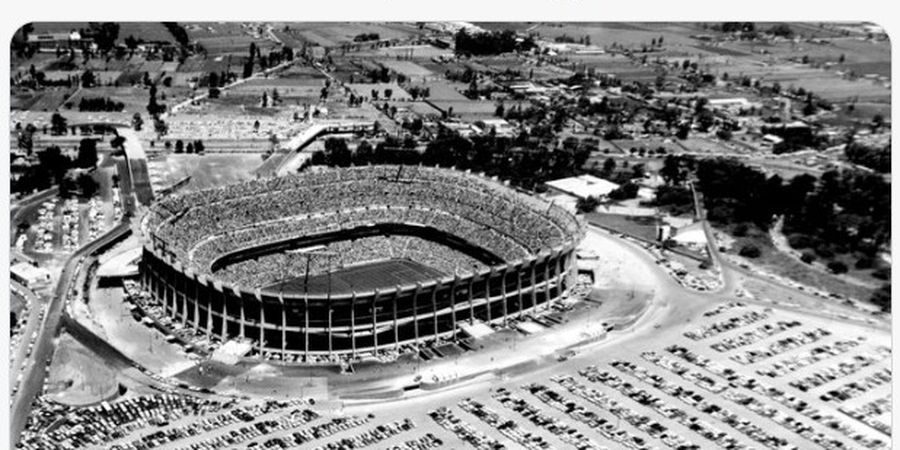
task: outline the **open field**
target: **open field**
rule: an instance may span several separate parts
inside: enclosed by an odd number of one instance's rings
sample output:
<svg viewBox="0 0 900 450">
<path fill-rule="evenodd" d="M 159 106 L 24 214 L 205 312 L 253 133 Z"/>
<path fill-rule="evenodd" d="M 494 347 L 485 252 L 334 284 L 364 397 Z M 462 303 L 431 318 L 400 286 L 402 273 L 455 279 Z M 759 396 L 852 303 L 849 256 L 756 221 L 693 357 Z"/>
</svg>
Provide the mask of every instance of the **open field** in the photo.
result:
<svg viewBox="0 0 900 450">
<path fill-rule="evenodd" d="M 318 275 L 309 278 L 307 286 L 304 288 L 303 276 L 267 287 L 265 290 L 290 292 L 295 294 L 304 292 L 317 293 L 326 293 L 330 287 L 332 294 L 343 294 L 355 291 L 362 292 L 408 285 L 441 277 L 447 275 L 417 262 L 405 259 L 390 260 L 364 264 L 335 271 L 329 275 Z"/>
<path fill-rule="evenodd" d="M 596 213 L 587 213 L 586 218 L 589 222 L 620 233 L 637 237 L 641 239 L 655 241 L 657 234 L 657 219 L 652 216 L 628 216 L 616 214 Z"/>
<path fill-rule="evenodd" d="M 190 182 L 182 188 L 180 192 L 187 192 L 215 187 L 247 180 L 252 178 L 252 171 L 261 164 L 262 160 L 258 154 L 251 154 L 243 155 L 237 154 L 221 155 L 209 154 L 203 155 L 171 154 L 162 159 L 154 159 L 148 162 L 151 179 L 155 189 L 170 186 L 180 181 L 186 177 L 191 176 Z"/>
<path fill-rule="evenodd" d="M 118 395 L 118 386 L 115 370 L 94 359 L 92 351 L 76 340 L 70 334 L 63 334 L 59 339 L 53 355 L 52 363 L 49 369 L 48 394 L 52 400 L 63 404 L 78 405 L 91 405 Z"/>
</svg>

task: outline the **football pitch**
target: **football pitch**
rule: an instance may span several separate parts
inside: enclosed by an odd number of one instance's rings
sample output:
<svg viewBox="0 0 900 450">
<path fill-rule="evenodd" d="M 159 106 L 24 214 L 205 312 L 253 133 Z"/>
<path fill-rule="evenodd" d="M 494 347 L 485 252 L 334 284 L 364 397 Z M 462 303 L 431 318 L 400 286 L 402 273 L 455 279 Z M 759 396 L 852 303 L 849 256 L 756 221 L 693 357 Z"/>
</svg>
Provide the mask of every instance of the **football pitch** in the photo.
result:
<svg viewBox="0 0 900 450">
<path fill-rule="evenodd" d="M 281 291 L 296 294 L 306 292 L 320 294 L 328 292 L 330 283 L 331 294 L 345 294 L 353 291 L 362 292 L 377 289 L 388 289 L 400 285 L 407 285 L 442 277 L 446 274 L 417 262 L 407 259 L 392 259 L 364 264 L 337 270 L 329 275 L 323 274 L 309 277 L 307 288 L 304 291 L 304 277 L 297 277 L 287 281 L 268 286 L 263 290 L 274 291 Z"/>
</svg>

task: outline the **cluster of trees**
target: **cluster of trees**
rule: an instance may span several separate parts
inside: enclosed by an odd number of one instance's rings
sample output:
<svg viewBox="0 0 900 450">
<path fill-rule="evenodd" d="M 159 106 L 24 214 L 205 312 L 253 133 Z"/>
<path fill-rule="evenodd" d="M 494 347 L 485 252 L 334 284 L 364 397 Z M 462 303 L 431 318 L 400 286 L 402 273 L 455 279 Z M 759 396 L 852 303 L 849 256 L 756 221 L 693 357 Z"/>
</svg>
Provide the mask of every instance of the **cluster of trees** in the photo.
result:
<svg viewBox="0 0 900 450">
<path fill-rule="evenodd" d="M 124 104 L 105 97 L 82 97 L 78 105 L 78 110 L 84 112 L 84 111 L 91 112 L 116 112 L 124 110 Z"/>
<path fill-rule="evenodd" d="M 856 142 L 852 142 L 845 147 L 845 155 L 848 161 L 862 166 L 867 167 L 880 173 L 891 173 L 891 144 L 888 143 L 882 146 L 871 146 Z"/>
<path fill-rule="evenodd" d="M 276 49 L 269 52 L 268 56 L 263 56 L 260 49 L 255 42 L 250 42 L 248 57 L 243 65 L 242 78 L 249 78 L 253 73 L 255 65 L 258 64 L 262 70 L 273 67 L 286 61 L 292 61 L 294 57 L 294 52 L 291 46 L 284 46 L 280 49 Z"/>
<path fill-rule="evenodd" d="M 378 33 L 363 33 L 356 35 L 353 39 L 354 42 L 359 42 L 376 41 L 381 39 Z"/>
<path fill-rule="evenodd" d="M 89 23 L 90 33 L 98 47 L 101 53 L 106 53 L 114 47 L 118 38 L 120 27 L 118 23 L 113 22 L 93 23 L 95 22 Z"/>
<path fill-rule="evenodd" d="M 148 104 L 146 108 L 148 112 L 151 116 L 156 117 L 166 111 L 166 105 L 158 102 L 157 97 L 157 89 L 155 84 L 150 86 L 149 93 L 149 97 Z"/>
<path fill-rule="evenodd" d="M 202 140 L 196 140 L 192 142 L 189 142 L 186 144 L 180 139 L 175 142 L 174 153 L 180 154 L 181 153 L 203 153 L 205 149 L 204 145 Z"/>
<path fill-rule="evenodd" d="M 510 30 L 486 32 L 470 34 L 465 29 L 461 29 L 455 36 L 455 50 L 457 54 L 466 56 L 477 55 L 494 55 L 503 53 L 523 51 L 528 51 L 536 46 L 535 41 L 530 36 L 525 38 L 521 41 L 517 41 L 517 36 L 514 32 Z"/>
<path fill-rule="evenodd" d="M 839 254 L 853 254 L 857 259 L 856 266 L 861 269 L 872 267 L 879 251 L 890 243 L 890 185 L 882 176 L 856 171 L 829 171 L 817 179 L 806 174 L 793 178 L 785 189 L 784 202 L 795 204 L 790 208 L 785 208 L 783 231 L 788 237 L 789 244 L 796 249 L 810 249 L 818 256 L 828 260 Z"/>
<path fill-rule="evenodd" d="M 189 44 L 189 37 L 187 31 L 180 25 L 176 22 L 162 22 L 162 23 L 174 38 L 178 44 L 186 48 Z"/>
<path fill-rule="evenodd" d="M 24 193 L 46 189 L 54 185 L 60 186 L 61 195 L 66 196 L 75 191 L 82 192 L 87 198 L 97 191 L 96 183 L 90 175 L 86 173 L 77 176 L 72 173 L 72 169 L 91 169 L 95 167 L 98 160 L 96 139 L 85 138 L 80 141 L 77 155 L 74 159 L 65 155 L 59 146 L 50 146 L 41 151 L 37 152 L 37 164 L 30 167 L 17 178 L 11 181 L 11 191 L 15 193 Z"/>
<path fill-rule="evenodd" d="M 491 176 L 500 176 L 508 179 L 513 184 L 527 189 L 538 190 L 544 189 L 543 183 L 549 180 L 577 175 L 591 153 L 589 148 L 551 150 L 543 147 L 526 146 L 528 137 L 511 138 L 491 136 L 476 136 L 466 139 L 451 131 L 442 130 L 436 139 L 430 142 L 423 153 L 415 150 L 416 142 L 412 137 L 402 141 L 390 136 L 373 148 L 368 142 L 361 143 L 354 152 L 347 150 L 345 141 L 327 139 L 324 151 L 313 153 L 312 164 L 339 166 L 374 164 L 401 164 L 449 167 L 486 173 Z"/>
<path fill-rule="evenodd" d="M 660 174 L 668 184 L 658 190 L 656 203 L 663 204 L 689 203 L 691 198 L 685 186 L 688 180 L 696 179 L 698 189 L 702 192 L 708 220 L 718 224 L 737 228 L 752 224 L 762 230 L 767 230 L 778 216 L 783 217 L 783 231 L 792 247 L 804 251 L 802 260 L 809 262 L 821 257 L 832 272 L 841 273 L 848 271 L 847 265 L 838 259 L 856 258 L 855 267 L 859 269 L 877 268 L 873 276 L 889 277 L 877 266 L 877 253 L 890 244 L 890 184 L 880 175 L 857 171 L 827 171 L 820 178 L 807 174 L 800 175 L 786 181 L 777 175 L 769 176 L 734 159 L 722 158 L 696 160 L 690 156 L 667 156 Z M 745 253 L 752 254 L 753 250 L 748 248 Z"/>
</svg>

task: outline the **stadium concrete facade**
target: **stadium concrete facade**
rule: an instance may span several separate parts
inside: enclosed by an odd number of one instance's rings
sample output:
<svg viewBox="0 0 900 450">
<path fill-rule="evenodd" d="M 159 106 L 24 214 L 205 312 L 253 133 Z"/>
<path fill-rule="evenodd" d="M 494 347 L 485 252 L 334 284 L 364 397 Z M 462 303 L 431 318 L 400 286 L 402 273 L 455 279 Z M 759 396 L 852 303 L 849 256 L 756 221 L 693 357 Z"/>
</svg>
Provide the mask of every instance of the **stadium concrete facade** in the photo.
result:
<svg viewBox="0 0 900 450">
<path fill-rule="evenodd" d="M 250 339 L 258 353 L 286 360 L 308 361 L 335 355 L 358 356 L 425 344 L 441 338 L 454 339 L 461 336 L 460 326 L 465 323 L 506 324 L 509 320 L 549 306 L 562 297 L 575 281 L 575 248 L 584 234 L 581 220 L 554 205 L 511 189 L 485 177 L 444 169 L 381 166 L 330 170 L 321 173 L 250 182 L 226 192 L 203 191 L 157 202 L 142 224 L 145 239 L 141 269 L 142 285 L 161 303 L 166 314 L 184 326 L 213 339 Z M 455 248 L 470 248 L 471 254 L 486 262 L 483 268 L 405 284 L 339 292 L 298 292 L 239 285 L 222 278 L 216 270 L 225 260 L 256 257 L 261 247 L 275 252 L 333 239 L 349 239 L 377 228 L 380 233 L 419 234 L 435 241 L 447 236 Z M 265 231 L 275 220 L 283 232 L 272 234 Z M 241 233 L 248 230 L 258 237 L 248 242 Z M 264 212 L 249 213 L 266 199 Z"/>
</svg>

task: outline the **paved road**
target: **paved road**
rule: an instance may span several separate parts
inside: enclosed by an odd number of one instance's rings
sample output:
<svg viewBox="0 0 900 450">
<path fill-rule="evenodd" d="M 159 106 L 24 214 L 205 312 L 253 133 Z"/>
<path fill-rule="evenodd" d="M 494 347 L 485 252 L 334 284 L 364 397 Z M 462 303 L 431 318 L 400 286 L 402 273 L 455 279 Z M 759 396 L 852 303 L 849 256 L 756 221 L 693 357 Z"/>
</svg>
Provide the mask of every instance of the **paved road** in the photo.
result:
<svg viewBox="0 0 900 450">
<path fill-rule="evenodd" d="M 83 261 L 100 248 L 117 239 L 130 230 L 130 223 L 125 220 L 98 238 L 75 251 L 66 261 L 60 276 L 59 281 L 48 306 L 46 315 L 38 330 L 39 335 L 35 342 L 35 346 L 31 355 L 23 364 L 27 366 L 19 391 L 12 404 L 10 430 L 11 447 L 14 447 L 26 423 L 34 400 L 41 392 L 47 368 L 47 362 L 54 350 L 54 339 L 58 333 L 66 297 L 70 290 L 74 288 L 81 271 L 87 268 Z M 123 131 L 126 138 L 126 147 L 130 147 L 130 154 L 143 154 L 135 134 L 121 124 L 108 124 Z M 28 200 L 28 205 L 33 205 L 42 200 L 46 194 Z M 143 168 L 146 176 L 146 159 Z M 149 176 L 144 177 L 149 181 Z"/>
<path fill-rule="evenodd" d="M 66 262 L 61 274 L 60 280 L 48 307 L 48 311 L 40 328 L 34 349 L 30 358 L 31 364 L 25 374 L 18 394 L 15 398 L 11 410 L 10 428 L 11 448 L 14 447 L 26 423 L 34 400 L 41 392 L 47 367 L 47 361 L 52 355 L 54 348 L 53 341 L 58 332 L 66 297 L 70 289 L 74 287 L 73 283 L 78 277 L 80 271 L 86 268 L 82 262 L 84 258 L 125 233 L 129 230 L 129 223 L 121 223 L 96 240 L 84 246 L 71 255 Z"/>
</svg>

